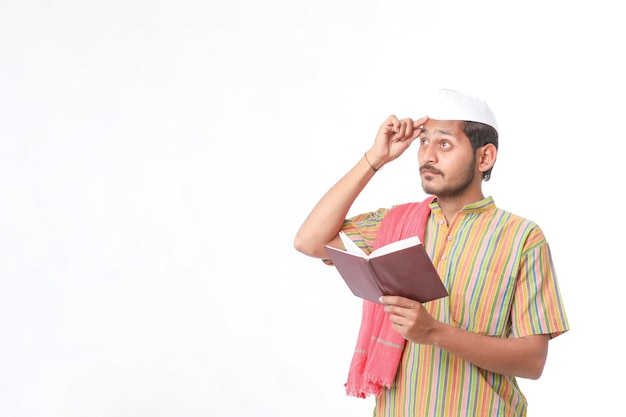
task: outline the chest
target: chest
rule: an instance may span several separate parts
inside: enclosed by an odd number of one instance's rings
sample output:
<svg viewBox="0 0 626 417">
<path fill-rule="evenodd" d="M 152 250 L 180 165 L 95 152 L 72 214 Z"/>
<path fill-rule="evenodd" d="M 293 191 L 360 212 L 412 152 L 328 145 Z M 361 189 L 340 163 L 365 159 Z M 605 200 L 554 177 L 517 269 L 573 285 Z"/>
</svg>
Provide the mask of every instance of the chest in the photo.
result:
<svg viewBox="0 0 626 417">
<path fill-rule="evenodd" d="M 431 313 L 440 320 L 455 324 L 466 329 L 484 334 L 503 335 L 508 329 L 508 318 L 515 292 L 519 274 L 524 235 L 507 221 L 494 221 L 488 216 L 470 217 L 453 222 L 450 226 L 441 222 L 433 222 L 428 225 L 425 243 L 426 248 L 450 295 L 434 304 Z"/>
</svg>

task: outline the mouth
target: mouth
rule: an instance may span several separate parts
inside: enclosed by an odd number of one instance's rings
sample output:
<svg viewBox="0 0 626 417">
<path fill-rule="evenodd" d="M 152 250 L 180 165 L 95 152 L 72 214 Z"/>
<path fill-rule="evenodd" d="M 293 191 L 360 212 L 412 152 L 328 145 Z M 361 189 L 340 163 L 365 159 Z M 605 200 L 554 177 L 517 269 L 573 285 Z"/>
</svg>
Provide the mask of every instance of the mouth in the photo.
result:
<svg viewBox="0 0 626 417">
<path fill-rule="evenodd" d="M 421 175 L 426 176 L 442 175 L 442 173 L 437 170 L 429 169 L 420 169 L 420 171 Z"/>
</svg>

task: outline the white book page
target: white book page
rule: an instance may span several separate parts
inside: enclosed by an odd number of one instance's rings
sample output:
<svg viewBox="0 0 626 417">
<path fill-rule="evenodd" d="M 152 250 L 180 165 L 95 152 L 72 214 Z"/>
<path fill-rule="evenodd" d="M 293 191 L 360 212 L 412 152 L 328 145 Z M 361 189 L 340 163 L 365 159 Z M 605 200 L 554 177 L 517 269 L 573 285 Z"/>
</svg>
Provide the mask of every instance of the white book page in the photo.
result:
<svg viewBox="0 0 626 417">
<path fill-rule="evenodd" d="M 420 245 L 421 241 L 416 235 L 405 239 L 390 243 L 372 252 L 369 256 L 371 258 L 400 250 L 408 247 Z M 347 252 L 364 258 L 368 258 L 368 255 L 342 231 L 339 234 L 342 241 Z"/>
<path fill-rule="evenodd" d="M 394 242 L 393 242 L 382 247 L 377 249 L 370 254 L 370 258 L 379 256 L 404 249 L 408 247 L 420 245 L 421 241 L 416 235 L 412 237 L 408 238 Z"/>
<path fill-rule="evenodd" d="M 346 250 L 346 252 L 365 258 L 367 258 L 367 254 L 343 232 L 341 231 L 339 234 L 342 241 Z"/>
</svg>

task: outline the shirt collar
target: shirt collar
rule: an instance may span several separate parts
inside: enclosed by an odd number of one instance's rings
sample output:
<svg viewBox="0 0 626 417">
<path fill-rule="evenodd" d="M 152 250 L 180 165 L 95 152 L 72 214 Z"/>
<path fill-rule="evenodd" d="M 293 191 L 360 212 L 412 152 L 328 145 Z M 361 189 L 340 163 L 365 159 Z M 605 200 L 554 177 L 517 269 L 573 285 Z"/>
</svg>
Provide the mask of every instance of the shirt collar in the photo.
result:
<svg viewBox="0 0 626 417">
<path fill-rule="evenodd" d="M 492 196 L 488 196 L 488 197 L 473 203 L 467 205 L 462 208 L 461 212 L 467 213 L 478 212 L 482 212 L 494 209 L 496 207 L 495 202 Z M 439 211 L 441 210 L 436 197 L 430 204 L 431 211 Z"/>
</svg>

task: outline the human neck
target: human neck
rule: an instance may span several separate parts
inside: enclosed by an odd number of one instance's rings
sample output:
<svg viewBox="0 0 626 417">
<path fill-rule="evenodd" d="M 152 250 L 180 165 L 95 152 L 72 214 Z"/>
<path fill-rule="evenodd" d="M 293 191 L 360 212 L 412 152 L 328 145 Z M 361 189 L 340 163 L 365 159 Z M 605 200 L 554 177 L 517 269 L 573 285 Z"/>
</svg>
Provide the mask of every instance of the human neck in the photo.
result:
<svg viewBox="0 0 626 417">
<path fill-rule="evenodd" d="M 437 197 L 437 202 L 446 220 L 449 224 L 456 214 L 466 206 L 473 203 L 483 200 L 484 196 L 480 189 L 472 193 L 466 193 L 454 196 Z"/>
</svg>

